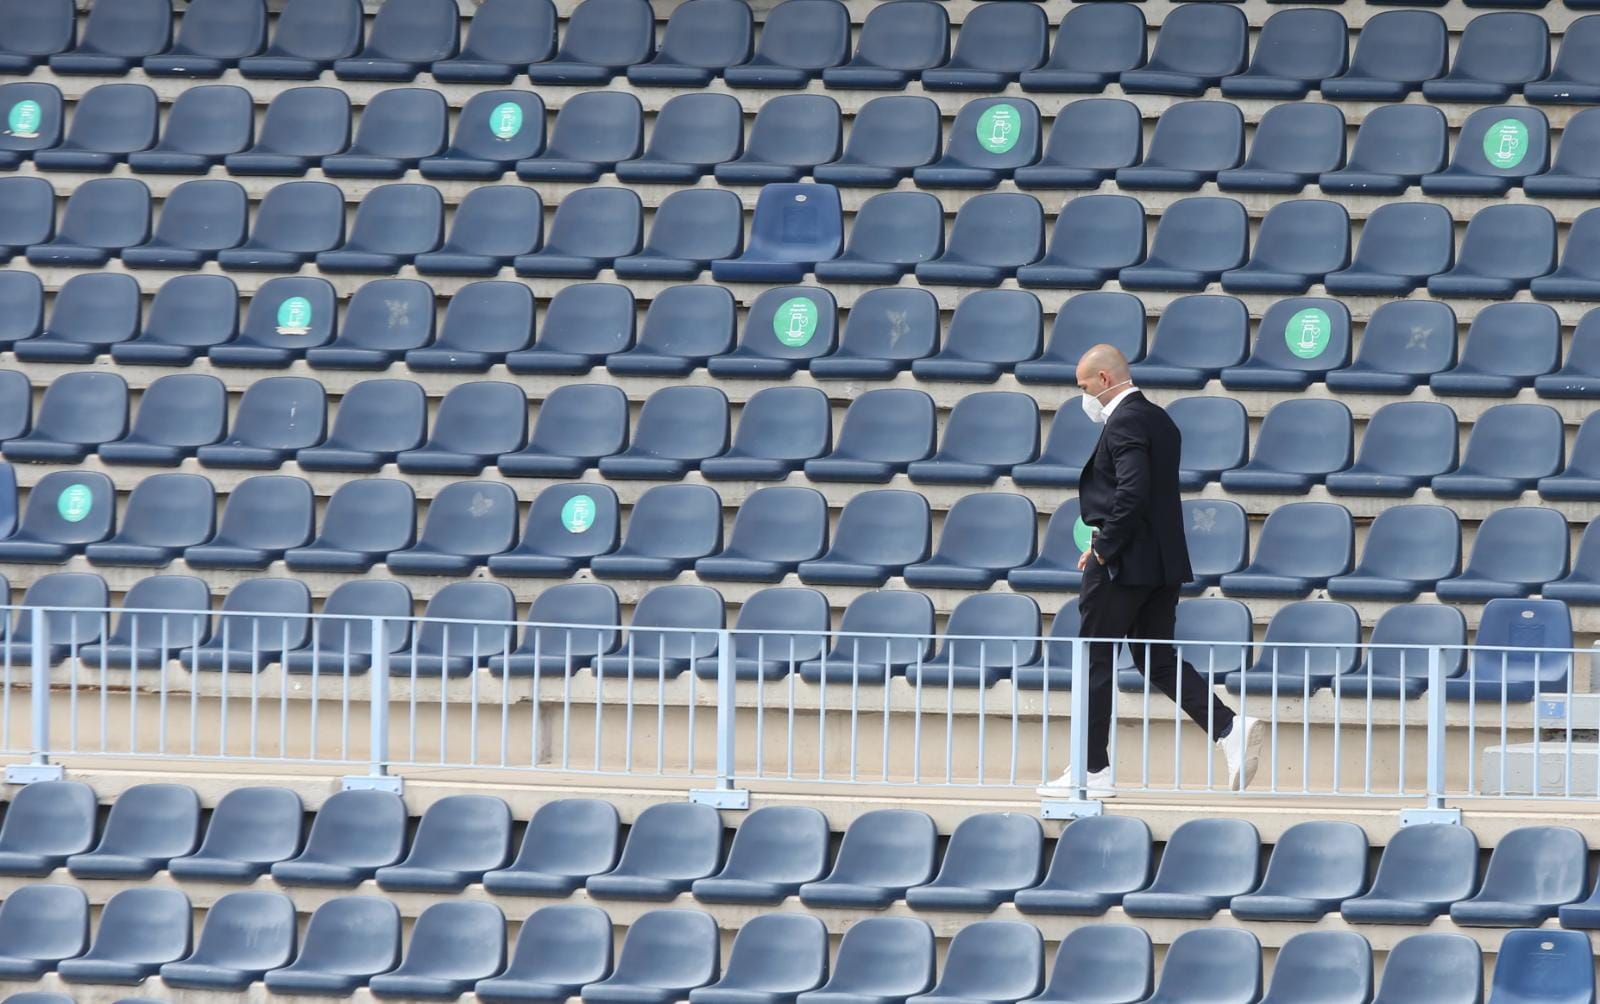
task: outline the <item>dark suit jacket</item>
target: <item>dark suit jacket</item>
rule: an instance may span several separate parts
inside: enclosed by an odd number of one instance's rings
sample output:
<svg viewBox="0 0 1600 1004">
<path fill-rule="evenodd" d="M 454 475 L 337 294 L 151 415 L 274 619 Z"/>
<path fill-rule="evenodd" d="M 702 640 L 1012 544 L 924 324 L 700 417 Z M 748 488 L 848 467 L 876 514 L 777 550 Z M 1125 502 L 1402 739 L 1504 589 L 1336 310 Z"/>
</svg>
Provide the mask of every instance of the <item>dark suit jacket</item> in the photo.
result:
<svg viewBox="0 0 1600 1004">
<path fill-rule="evenodd" d="M 1136 391 L 1121 401 L 1105 424 L 1093 454 L 1082 470 L 1079 489 L 1083 521 L 1097 530 L 1094 548 L 1105 562 L 1115 583 L 1131 586 L 1170 586 L 1188 582 L 1192 575 L 1185 535 L 1178 479 L 1181 439 L 1179 430 L 1164 410 Z"/>
</svg>

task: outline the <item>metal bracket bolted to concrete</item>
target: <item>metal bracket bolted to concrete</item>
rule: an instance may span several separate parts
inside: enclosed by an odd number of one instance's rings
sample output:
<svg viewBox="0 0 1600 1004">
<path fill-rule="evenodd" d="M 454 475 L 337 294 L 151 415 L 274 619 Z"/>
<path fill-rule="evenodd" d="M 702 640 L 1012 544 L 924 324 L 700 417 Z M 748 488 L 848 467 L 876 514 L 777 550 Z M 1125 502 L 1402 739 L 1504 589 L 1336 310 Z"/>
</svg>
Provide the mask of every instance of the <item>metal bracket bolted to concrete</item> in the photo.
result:
<svg viewBox="0 0 1600 1004">
<path fill-rule="evenodd" d="M 1461 825 L 1462 821 L 1461 810 L 1448 808 L 1414 808 L 1400 811 L 1400 823 L 1402 827 L 1430 824 L 1440 824 Z"/>
<path fill-rule="evenodd" d="M 1101 815 L 1105 812 L 1102 802 L 1093 799 L 1082 800 L 1047 799 L 1041 801 L 1040 813 L 1042 819 L 1073 819 Z"/>
<path fill-rule="evenodd" d="M 707 805 L 719 810 L 748 810 L 750 806 L 749 790 L 745 789 L 692 789 L 689 793 L 690 802 Z"/>
<path fill-rule="evenodd" d="M 341 777 L 341 790 L 371 790 L 388 792 L 398 796 L 403 795 L 404 783 L 402 777 L 390 775 L 353 775 Z"/>
<path fill-rule="evenodd" d="M 4 783 L 14 785 L 25 785 L 38 782 L 57 781 L 64 779 L 64 770 L 60 764 L 18 764 L 7 766 L 5 770 Z"/>
</svg>

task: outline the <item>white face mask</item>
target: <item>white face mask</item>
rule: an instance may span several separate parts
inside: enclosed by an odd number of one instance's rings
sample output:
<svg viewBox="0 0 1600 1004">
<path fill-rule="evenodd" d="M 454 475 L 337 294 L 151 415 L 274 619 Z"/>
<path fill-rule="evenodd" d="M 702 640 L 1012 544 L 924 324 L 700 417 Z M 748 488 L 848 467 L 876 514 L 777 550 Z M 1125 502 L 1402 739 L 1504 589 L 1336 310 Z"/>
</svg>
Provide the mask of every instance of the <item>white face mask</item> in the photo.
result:
<svg viewBox="0 0 1600 1004">
<path fill-rule="evenodd" d="M 1080 398 L 1081 405 L 1087 417 L 1095 424 L 1102 424 L 1106 421 L 1105 406 L 1097 396 L 1085 393 Z M 1112 385 L 1101 393 L 1105 393 L 1132 382 L 1131 379 Z"/>
</svg>

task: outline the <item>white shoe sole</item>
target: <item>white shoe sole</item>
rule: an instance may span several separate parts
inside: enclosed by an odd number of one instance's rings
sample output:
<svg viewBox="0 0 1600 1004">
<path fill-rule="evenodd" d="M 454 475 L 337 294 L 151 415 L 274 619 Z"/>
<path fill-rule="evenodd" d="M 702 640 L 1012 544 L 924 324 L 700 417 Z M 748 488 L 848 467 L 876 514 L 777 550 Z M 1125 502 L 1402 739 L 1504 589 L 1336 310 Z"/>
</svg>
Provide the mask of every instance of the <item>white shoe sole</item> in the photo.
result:
<svg viewBox="0 0 1600 1004">
<path fill-rule="evenodd" d="M 1233 779 L 1232 790 L 1246 790 L 1252 782 L 1259 768 L 1261 753 L 1265 739 L 1267 723 L 1261 720 L 1251 720 L 1244 736 L 1241 777 Z"/>
</svg>

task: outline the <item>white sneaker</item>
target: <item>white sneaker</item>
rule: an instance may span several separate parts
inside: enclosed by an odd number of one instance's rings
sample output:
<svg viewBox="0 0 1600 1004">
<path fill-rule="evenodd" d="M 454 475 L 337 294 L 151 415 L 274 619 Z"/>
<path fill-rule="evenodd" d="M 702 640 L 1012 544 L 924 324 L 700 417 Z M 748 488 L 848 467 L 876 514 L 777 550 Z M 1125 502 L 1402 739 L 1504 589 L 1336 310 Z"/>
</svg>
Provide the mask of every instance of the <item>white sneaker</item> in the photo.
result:
<svg viewBox="0 0 1600 1004">
<path fill-rule="evenodd" d="M 1115 798 L 1116 794 L 1112 781 L 1112 771 L 1109 766 L 1099 771 L 1087 773 L 1086 785 L 1088 797 L 1095 799 L 1108 799 Z M 1057 780 L 1036 789 L 1036 793 L 1042 798 L 1061 799 L 1077 799 L 1077 791 L 1072 782 L 1070 766 Z"/>
<path fill-rule="evenodd" d="M 1265 738 L 1267 722 L 1257 718 L 1240 716 L 1236 718 L 1233 728 L 1228 736 L 1217 741 L 1216 745 L 1223 751 L 1226 760 L 1229 790 L 1237 791 L 1248 788 L 1258 770 L 1262 746 Z"/>
</svg>

